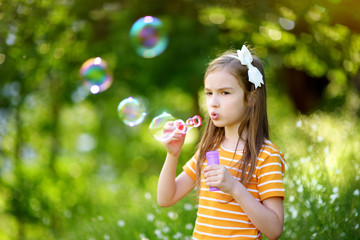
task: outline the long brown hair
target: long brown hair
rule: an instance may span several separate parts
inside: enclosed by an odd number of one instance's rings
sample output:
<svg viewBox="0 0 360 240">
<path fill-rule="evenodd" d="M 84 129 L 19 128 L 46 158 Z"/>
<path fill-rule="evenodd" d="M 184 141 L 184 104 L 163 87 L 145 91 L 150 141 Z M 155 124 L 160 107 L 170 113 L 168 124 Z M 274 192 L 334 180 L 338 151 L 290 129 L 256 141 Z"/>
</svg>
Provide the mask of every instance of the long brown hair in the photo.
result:
<svg viewBox="0 0 360 240">
<path fill-rule="evenodd" d="M 257 157 L 265 138 L 269 139 L 268 123 L 266 101 L 266 88 L 265 84 L 255 89 L 254 84 L 248 81 L 248 70 L 247 66 L 242 65 L 239 60 L 228 55 L 236 55 L 235 51 L 227 51 L 209 63 L 208 67 L 205 73 L 204 80 L 212 72 L 220 70 L 226 70 L 237 79 L 244 92 L 244 100 L 245 108 L 238 131 L 239 138 L 245 143 L 243 155 L 237 164 L 242 173 L 240 179 L 241 183 L 248 186 L 254 173 Z M 196 184 L 198 196 L 200 192 L 201 176 L 202 166 L 206 156 L 206 152 L 217 149 L 225 137 L 225 132 L 224 127 L 216 127 L 208 115 L 206 128 L 198 147 L 198 153 L 199 153 L 196 172 Z M 253 58 L 252 64 L 260 71 L 263 76 L 263 81 L 265 82 L 265 76 L 263 67 L 259 58 L 252 54 Z M 242 132 L 247 132 L 246 139 L 242 139 Z M 234 148 L 234 158 L 236 150 Z"/>
</svg>

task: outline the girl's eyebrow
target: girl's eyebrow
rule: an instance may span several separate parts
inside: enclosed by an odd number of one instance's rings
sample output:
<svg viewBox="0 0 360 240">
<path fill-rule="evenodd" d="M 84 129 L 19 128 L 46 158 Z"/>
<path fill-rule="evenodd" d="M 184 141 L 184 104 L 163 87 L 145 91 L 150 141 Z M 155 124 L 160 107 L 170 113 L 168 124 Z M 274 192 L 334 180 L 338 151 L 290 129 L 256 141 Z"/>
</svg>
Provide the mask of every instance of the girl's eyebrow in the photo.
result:
<svg viewBox="0 0 360 240">
<path fill-rule="evenodd" d="M 219 91 L 230 90 L 234 88 L 230 87 L 223 87 L 221 88 L 215 89 L 213 90 Z M 206 88 L 205 89 L 206 91 L 210 91 L 212 89 Z"/>
</svg>

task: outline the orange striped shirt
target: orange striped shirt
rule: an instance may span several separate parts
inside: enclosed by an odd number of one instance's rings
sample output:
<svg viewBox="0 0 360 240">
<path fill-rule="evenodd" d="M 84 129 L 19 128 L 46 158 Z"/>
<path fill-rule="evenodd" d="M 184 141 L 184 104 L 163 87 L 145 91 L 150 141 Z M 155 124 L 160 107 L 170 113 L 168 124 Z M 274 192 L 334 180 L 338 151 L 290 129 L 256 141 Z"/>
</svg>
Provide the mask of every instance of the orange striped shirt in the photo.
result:
<svg viewBox="0 0 360 240">
<path fill-rule="evenodd" d="M 246 214 L 232 196 L 221 191 L 209 191 L 209 187 L 206 186 L 203 174 L 201 176 L 201 187 L 197 217 L 193 234 L 193 239 L 204 239 L 208 240 L 229 239 L 262 239 L 261 233 L 251 222 Z M 260 202 L 271 197 L 285 197 L 285 192 L 283 184 L 283 177 L 285 170 L 284 156 L 276 146 L 268 140 L 265 140 L 258 156 L 256 163 L 256 168 L 251 181 L 247 189 L 256 200 Z M 233 176 L 239 181 L 241 172 L 236 164 L 242 156 L 242 151 L 237 151 L 234 160 L 233 158 L 234 152 L 226 149 L 221 146 L 218 150 L 220 159 L 219 160 L 220 164 L 226 167 Z M 184 165 L 184 171 L 196 182 L 196 175 L 197 153 Z M 205 159 L 203 169 L 207 164 Z"/>
</svg>

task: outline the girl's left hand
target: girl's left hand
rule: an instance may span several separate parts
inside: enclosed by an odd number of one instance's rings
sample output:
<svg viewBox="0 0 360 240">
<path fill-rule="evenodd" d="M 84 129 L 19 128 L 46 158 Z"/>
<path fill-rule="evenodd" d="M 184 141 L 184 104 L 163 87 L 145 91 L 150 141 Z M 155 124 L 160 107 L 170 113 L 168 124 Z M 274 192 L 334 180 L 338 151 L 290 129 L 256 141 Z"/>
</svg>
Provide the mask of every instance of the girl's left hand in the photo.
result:
<svg viewBox="0 0 360 240">
<path fill-rule="evenodd" d="M 215 164 L 213 165 L 209 165 L 204 168 L 204 175 L 207 187 L 217 187 L 223 191 L 223 192 L 231 194 L 231 193 L 235 186 L 238 182 L 230 173 L 226 168 L 225 166 Z"/>
</svg>

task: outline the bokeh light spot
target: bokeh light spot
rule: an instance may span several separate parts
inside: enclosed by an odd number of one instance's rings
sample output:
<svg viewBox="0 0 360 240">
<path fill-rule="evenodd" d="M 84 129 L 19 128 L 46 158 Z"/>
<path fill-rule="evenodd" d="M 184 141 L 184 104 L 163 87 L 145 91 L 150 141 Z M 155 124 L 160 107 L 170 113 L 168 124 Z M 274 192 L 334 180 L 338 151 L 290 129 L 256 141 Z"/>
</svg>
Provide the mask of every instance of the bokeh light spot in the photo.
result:
<svg viewBox="0 0 360 240">
<path fill-rule="evenodd" d="M 279 22 L 282 28 L 286 30 L 290 30 L 294 29 L 295 25 L 295 22 L 291 20 L 285 18 L 281 18 L 280 17 Z"/>
<path fill-rule="evenodd" d="M 6 56 L 5 58 L 5 54 L 1 54 L 0 52 L 0 64 L 3 64 L 5 60 Z"/>
</svg>

